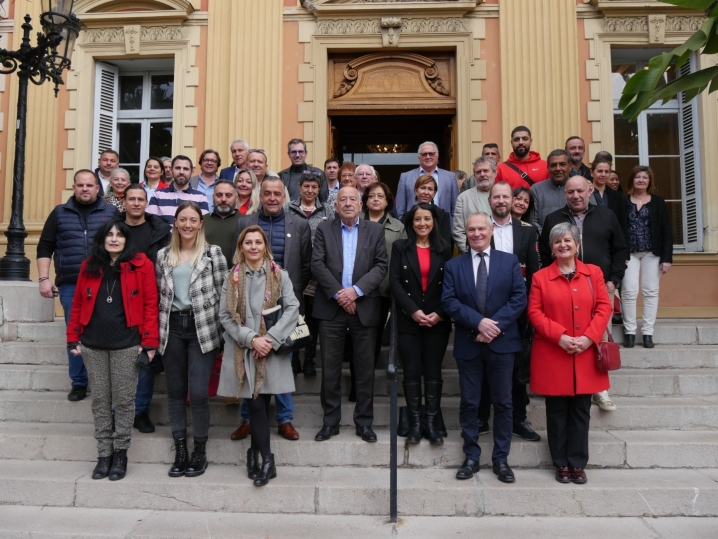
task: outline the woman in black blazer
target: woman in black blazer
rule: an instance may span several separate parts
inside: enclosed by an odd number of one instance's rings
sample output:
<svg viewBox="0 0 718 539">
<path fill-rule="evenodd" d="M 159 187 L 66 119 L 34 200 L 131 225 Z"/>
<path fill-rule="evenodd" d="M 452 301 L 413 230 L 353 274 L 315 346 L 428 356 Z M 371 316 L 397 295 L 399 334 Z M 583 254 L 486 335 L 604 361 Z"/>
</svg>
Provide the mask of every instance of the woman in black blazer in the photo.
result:
<svg viewBox="0 0 718 539">
<path fill-rule="evenodd" d="M 426 203 L 432 206 L 436 209 L 436 216 L 438 232 L 451 249 L 453 244 L 452 233 L 452 226 L 450 214 L 433 203 L 434 198 L 438 189 L 437 183 L 435 178 L 429 174 L 425 174 L 416 179 L 414 188 L 417 204 L 422 203 Z M 402 218 L 405 229 L 411 227 L 407 212 Z"/>
<path fill-rule="evenodd" d="M 396 240 L 393 245 L 390 266 L 390 289 L 397 305 L 398 346 L 404 374 L 403 388 L 409 415 L 410 429 L 406 439 L 411 444 L 419 443 L 422 436 L 421 389 L 421 378 L 424 377 L 425 403 L 423 422 L 423 433 L 433 445 L 443 445 L 443 438 L 436 425 L 442 391 L 441 366 L 451 330 L 451 321 L 442 308 L 441 303 L 444 264 L 451 258 L 451 248 L 439 232 L 438 208 L 432 204 L 420 202 L 405 215 L 407 239 Z"/>
<path fill-rule="evenodd" d="M 622 283 L 622 299 L 625 339 L 625 347 L 633 347 L 637 328 L 636 319 L 636 307 L 640 276 L 640 288 L 643 294 L 643 344 L 645 348 L 654 348 L 652 337 L 658 306 L 659 280 L 661 275 L 669 271 L 672 263 L 673 243 L 672 229 L 666 204 L 664 199 L 653 193 L 655 184 L 653 172 L 648 166 L 635 166 L 631 172 L 628 182 L 628 195 L 623 199 L 627 218 L 627 235 L 626 240 L 630 249 L 630 257 Z"/>
</svg>

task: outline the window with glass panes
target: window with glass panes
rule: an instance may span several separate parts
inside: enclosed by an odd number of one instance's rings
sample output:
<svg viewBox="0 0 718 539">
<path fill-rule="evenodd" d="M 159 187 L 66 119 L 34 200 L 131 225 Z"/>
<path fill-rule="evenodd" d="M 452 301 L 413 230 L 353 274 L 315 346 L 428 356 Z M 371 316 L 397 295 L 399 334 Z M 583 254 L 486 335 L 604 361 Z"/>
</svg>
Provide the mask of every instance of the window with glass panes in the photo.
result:
<svg viewBox="0 0 718 539">
<path fill-rule="evenodd" d="M 700 187 L 698 175 L 696 144 L 695 104 L 684 103 L 681 94 L 666 103 L 658 102 L 645 111 L 634 121 L 623 119 L 618 104 L 623 88 L 632 75 L 647 66 L 650 58 L 662 53 L 664 49 L 612 49 L 612 82 L 614 113 L 614 167 L 620 179 L 623 192 L 627 193 L 629 174 L 636 165 L 650 166 L 654 175 L 655 193 L 666 200 L 673 230 L 674 244 L 678 249 L 695 250 L 702 248 L 702 232 L 700 226 L 700 198 L 696 195 Z M 664 76 L 661 86 L 675 79 L 677 75 L 672 67 Z M 690 64 L 678 75 L 690 73 Z"/>
<path fill-rule="evenodd" d="M 146 160 L 151 156 L 170 156 L 172 152 L 172 136 L 173 130 L 172 121 L 174 86 L 174 76 L 172 72 L 128 72 L 120 71 L 117 110 L 116 138 L 120 157 L 120 167 L 126 168 L 131 174 L 133 181 L 143 180 L 142 169 Z"/>
</svg>

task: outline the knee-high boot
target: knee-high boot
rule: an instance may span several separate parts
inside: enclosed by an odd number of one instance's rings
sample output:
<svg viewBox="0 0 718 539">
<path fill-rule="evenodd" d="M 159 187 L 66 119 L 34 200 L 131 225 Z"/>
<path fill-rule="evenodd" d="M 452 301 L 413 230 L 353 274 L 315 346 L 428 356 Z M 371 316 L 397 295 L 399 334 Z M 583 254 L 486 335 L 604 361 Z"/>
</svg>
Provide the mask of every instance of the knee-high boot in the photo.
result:
<svg viewBox="0 0 718 539">
<path fill-rule="evenodd" d="M 403 384 L 405 400 L 406 400 L 409 424 L 409 431 L 406 437 L 406 441 L 411 444 L 418 444 L 422 436 L 421 396 L 421 382 L 410 382 L 404 381 Z"/>
<path fill-rule="evenodd" d="M 432 445 L 444 445 L 443 437 L 436 424 L 439 411 L 442 389 L 443 385 L 443 381 L 425 381 L 425 399 L 424 422 L 424 435 L 429 440 Z"/>
</svg>

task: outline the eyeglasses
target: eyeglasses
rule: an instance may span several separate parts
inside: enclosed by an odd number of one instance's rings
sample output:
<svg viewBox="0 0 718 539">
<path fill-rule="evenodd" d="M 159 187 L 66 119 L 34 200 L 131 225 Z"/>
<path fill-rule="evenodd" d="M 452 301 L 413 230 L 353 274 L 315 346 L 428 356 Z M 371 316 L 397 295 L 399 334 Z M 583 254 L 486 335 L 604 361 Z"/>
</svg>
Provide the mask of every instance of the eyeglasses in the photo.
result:
<svg viewBox="0 0 718 539">
<path fill-rule="evenodd" d="M 343 179 L 350 179 L 354 177 L 354 174 L 352 173 L 345 173 L 341 175 L 342 180 Z"/>
<path fill-rule="evenodd" d="M 306 153 L 305 150 L 290 150 L 289 153 L 291 155 L 302 155 Z"/>
<path fill-rule="evenodd" d="M 209 159 L 205 159 L 201 162 L 204 163 L 209 163 L 216 164 L 217 162 L 217 160 Z"/>
<path fill-rule="evenodd" d="M 435 152 L 427 152 L 419 154 L 420 157 L 433 157 L 437 155 Z"/>
</svg>

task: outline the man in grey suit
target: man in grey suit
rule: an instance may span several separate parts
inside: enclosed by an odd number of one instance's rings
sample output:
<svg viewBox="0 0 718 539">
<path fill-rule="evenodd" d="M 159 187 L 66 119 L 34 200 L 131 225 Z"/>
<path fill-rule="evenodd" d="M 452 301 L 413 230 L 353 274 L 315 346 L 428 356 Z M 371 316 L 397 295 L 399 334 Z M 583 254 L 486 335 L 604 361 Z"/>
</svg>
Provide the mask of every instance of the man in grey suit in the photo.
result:
<svg viewBox="0 0 718 539">
<path fill-rule="evenodd" d="M 358 191 L 352 187 L 343 187 L 338 193 L 335 209 L 338 215 L 334 220 L 321 223 L 315 233 L 311 270 L 317 284 L 312 315 L 319 320 L 322 373 L 321 402 L 324 413 L 323 426 L 314 439 L 324 441 L 339 433 L 339 425 L 341 418 L 341 376 L 345 337 L 348 330 L 352 338 L 356 380 L 356 401 L 354 416 L 357 436 L 368 442 L 376 442 L 376 435 L 371 428 L 373 416 L 374 353 L 377 328 L 380 324 L 380 297 L 379 286 L 388 270 L 388 260 L 383 225 L 358 218 L 362 203 Z"/>
<path fill-rule="evenodd" d="M 246 228 L 253 225 L 259 225 L 267 236 L 270 249 L 276 263 L 288 272 L 296 296 L 300 303 L 300 308 L 303 313 L 303 292 L 311 277 L 311 233 L 307 220 L 284 211 L 285 193 L 284 183 L 278 177 L 265 177 L 260 186 L 261 207 L 258 212 L 240 219 L 237 224 L 234 239 L 235 249 L 240 233 Z M 299 435 L 292 425 L 294 408 L 291 393 L 274 395 L 277 408 L 276 420 L 279 434 L 289 440 L 297 440 Z M 241 412 L 244 422 L 230 437 L 234 440 L 246 438 L 250 431 L 248 407 L 244 403 Z M 293 357 L 292 362 L 298 362 L 300 359 Z"/>
<path fill-rule="evenodd" d="M 456 200 L 458 196 L 458 186 L 455 174 L 453 172 L 438 168 L 439 150 L 435 143 L 427 141 L 419 146 L 418 154 L 421 165 L 420 167 L 401 174 L 397 190 L 395 205 L 398 217 L 402 219 L 404 214 L 414 206 L 416 199 L 414 189 L 416 181 L 421 175 L 428 174 L 434 177 L 438 185 L 438 189 L 433 202 L 451 216 L 452 227 Z"/>
<path fill-rule="evenodd" d="M 475 160 L 473 176 L 475 187 L 462 192 L 457 199 L 452 234 L 453 239 L 460 253 L 465 254 L 468 249 L 466 237 L 466 223 L 472 214 L 480 212 L 490 214 L 491 210 L 489 202 L 490 191 L 494 183 L 497 171 L 497 165 L 493 158 L 482 156 Z"/>
</svg>

